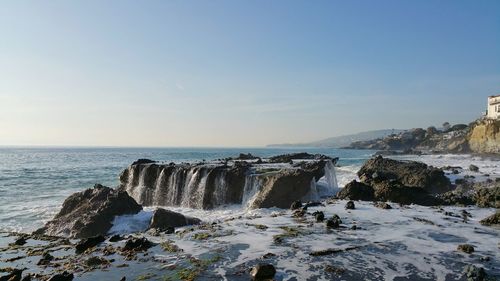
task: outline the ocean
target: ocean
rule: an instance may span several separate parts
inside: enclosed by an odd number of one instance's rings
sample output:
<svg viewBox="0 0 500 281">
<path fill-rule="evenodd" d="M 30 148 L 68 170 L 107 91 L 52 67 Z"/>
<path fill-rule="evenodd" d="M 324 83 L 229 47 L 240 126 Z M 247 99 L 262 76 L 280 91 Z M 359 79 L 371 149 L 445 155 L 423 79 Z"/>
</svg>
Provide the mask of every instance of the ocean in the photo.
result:
<svg viewBox="0 0 500 281">
<path fill-rule="evenodd" d="M 348 150 L 325 148 L 288 148 L 284 149 L 276 148 L 37 148 L 5 147 L 0 149 L 0 229 L 7 231 L 31 231 L 41 226 L 55 215 L 66 197 L 75 192 L 90 188 L 96 183 L 113 187 L 118 185 L 119 181 L 118 177 L 122 170 L 139 158 L 146 158 L 166 162 L 192 162 L 238 156 L 241 153 L 249 153 L 262 157 L 266 157 L 281 154 L 305 151 L 311 153 L 318 153 L 340 158 L 338 165 L 345 167 L 338 174 L 340 184 L 355 177 L 355 173 L 361 164 L 372 155 L 374 151 L 358 150 Z"/>
</svg>

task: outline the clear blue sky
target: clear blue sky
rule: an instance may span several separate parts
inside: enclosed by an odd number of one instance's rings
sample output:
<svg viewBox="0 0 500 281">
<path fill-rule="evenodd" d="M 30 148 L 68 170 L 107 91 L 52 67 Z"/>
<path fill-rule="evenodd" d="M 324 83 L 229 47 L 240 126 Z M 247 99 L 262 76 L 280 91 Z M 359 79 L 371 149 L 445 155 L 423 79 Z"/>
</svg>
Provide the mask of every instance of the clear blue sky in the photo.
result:
<svg viewBox="0 0 500 281">
<path fill-rule="evenodd" d="M 448 121 L 452 123 L 473 121 L 486 109 L 486 96 L 500 93 L 500 1 L 287 1 L 12 1 L 2 1 L 0 14 L 0 144 L 14 145 L 209 146 L 256 146 L 270 143 L 310 141 L 333 136 L 374 129 L 424 127 Z"/>
</svg>

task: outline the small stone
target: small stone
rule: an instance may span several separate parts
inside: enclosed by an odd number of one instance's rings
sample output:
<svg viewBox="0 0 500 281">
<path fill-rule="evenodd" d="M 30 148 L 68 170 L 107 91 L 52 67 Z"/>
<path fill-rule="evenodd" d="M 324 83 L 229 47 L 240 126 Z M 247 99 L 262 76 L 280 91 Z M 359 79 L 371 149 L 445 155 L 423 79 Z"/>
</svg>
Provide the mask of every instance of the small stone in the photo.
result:
<svg viewBox="0 0 500 281">
<path fill-rule="evenodd" d="M 479 171 L 479 167 L 478 167 L 475 165 L 471 164 L 469 167 L 469 170 L 473 172 L 477 172 Z"/>
<path fill-rule="evenodd" d="M 466 277 L 468 281 L 481 281 L 485 280 L 487 276 L 485 272 L 484 268 L 475 266 L 476 265 L 468 265 L 464 267 L 463 273 Z"/>
<path fill-rule="evenodd" d="M 16 245 L 21 246 L 27 243 L 25 237 L 21 236 L 21 237 L 17 239 L 14 243 Z"/>
<path fill-rule="evenodd" d="M 294 201 L 291 205 L 290 209 L 292 210 L 296 210 L 297 209 L 302 208 L 302 202 L 300 201 Z"/>
<path fill-rule="evenodd" d="M 147 239 L 145 238 L 129 238 L 131 239 L 127 240 L 123 248 L 124 251 L 144 251 L 152 247 L 153 245 L 154 244 Z"/>
<path fill-rule="evenodd" d="M 317 211 L 313 213 L 314 216 L 316 220 L 316 222 L 323 222 L 325 218 L 325 216 L 323 212 L 321 211 Z"/>
<path fill-rule="evenodd" d="M 38 265 L 46 265 L 50 264 L 51 261 L 55 259 L 54 258 L 50 253 L 46 252 L 44 253 L 43 253 L 42 257 L 37 264 Z"/>
<path fill-rule="evenodd" d="M 458 246 L 457 249 L 458 250 L 468 254 L 470 254 L 474 252 L 474 247 L 472 245 L 468 244 L 462 244 Z"/>
<path fill-rule="evenodd" d="M 253 280 L 259 280 L 272 279 L 276 273 L 276 270 L 274 266 L 270 264 L 258 264 L 252 268 L 250 274 Z"/>
<path fill-rule="evenodd" d="M 383 209 L 392 209 L 392 206 L 385 202 L 376 202 L 375 205 L 375 207 Z"/>
<path fill-rule="evenodd" d="M 345 206 L 345 209 L 351 210 L 355 209 L 355 205 L 353 201 L 348 201 Z"/>
<path fill-rule="evenodd" d="M 329 228 L 339 228 L 339 227 L 342 222 L 339 216 L 338 215 L 334 215 L 334 216 L 326 221 L 326 226 Z"/>
</svg>

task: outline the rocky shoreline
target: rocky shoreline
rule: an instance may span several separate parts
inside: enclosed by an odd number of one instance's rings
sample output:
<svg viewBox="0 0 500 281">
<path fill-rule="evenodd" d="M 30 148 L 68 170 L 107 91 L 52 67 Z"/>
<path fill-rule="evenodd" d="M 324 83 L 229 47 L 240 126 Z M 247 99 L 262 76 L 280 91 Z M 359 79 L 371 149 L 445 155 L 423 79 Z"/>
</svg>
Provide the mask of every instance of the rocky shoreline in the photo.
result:
<svg viewBox="0 0 500 281">
<path fill-rule="evenodd" d="M 306 185 L 296 178 L 289 180 L 291 172 L 304 179 L 308 189 L 315 188 L 316 181 L 325 175 L 325 165 L 334 159 L 318 155 L 301 154 L 276 157 L 274 161 L 246 155 L 233 159 L 225 159 L 219 163 L 177 164 L 160 165 L 152 161 L 143 159 L 135 162 L 121 174 L 122 185 L 115 189 L 100 185 L 72 195 L 65 201 L 59 213 L 42 228 L 32 233 L 0 233 L 0 280 L 148 280 L 210 280 L 224 278 L 231 280 L 265 279 L 288 280 L 295 278 L 358 280 L 374 280 L 390 274 L 412 280 L 451 278 L 459 280 L 493 280 L 500 275 L 498 245 L 486 245 L 496 240 L 499 234 L 499 213 L 494 211 L 500 201 L 500 180 L 477 183 L 467 181 L 451 182 L 443 170 L 417 162 L 392 160 L 378 156 L 368 160 L 358 173 L 359 180 L 350 183 L 335 196 L 304 202 L 306 192 L 294 192 Z M 210 174 L 219 179 L 239 170 L 240 176 L 264 177 L 258 192 L 251 195 L 272 205 L 250 205 L 237 211 L 210 210 L 212 205 L 195 205 L 207 213 L 224 213 L 219 218 L 195 217 L 161 208 L 145 208 L 136 202 L 133 188 L 170 190 L 172 186 L 189 188 L 189 184 L 170 185 L 159 179 L 170 170 L 188 174 L 192 169 L 207 177 L 204 181 L 189 180 L 214 194 L 217 190 L 210 186 Z M 115 228 L 118 217 L 145 224 L 141 231 L 120 233 Z M 402 263 L 397 259 L 400 254 L 429 259 L 430 272 L 413 262 Z M 237 184 L 237 203 L 242 204 L 245 184 Z M 383 259 L 388 266 L 376 265 L 375 259 Z M 365 263 L 375 265 L 375 271 L 363 268 Z M 428 253 L 414 247 L 420 244 L 428 248 Z M 155 205 L 142 196 L 138 202 Z M 390 268 L 402 266 L 401 272 L 392 272 Z M 271 171 L 266 164 L 277 164 Z M 361 266 L 349 265 L 354 260 Z M 397 235 L 388 235 L 393 228 Z M 435 253 L 433 247 L 443 248 Z M 163 193 L 153 192 L 149 197 Z M 457 237 L 457 229 L 463 229 Z"/>
</svg>

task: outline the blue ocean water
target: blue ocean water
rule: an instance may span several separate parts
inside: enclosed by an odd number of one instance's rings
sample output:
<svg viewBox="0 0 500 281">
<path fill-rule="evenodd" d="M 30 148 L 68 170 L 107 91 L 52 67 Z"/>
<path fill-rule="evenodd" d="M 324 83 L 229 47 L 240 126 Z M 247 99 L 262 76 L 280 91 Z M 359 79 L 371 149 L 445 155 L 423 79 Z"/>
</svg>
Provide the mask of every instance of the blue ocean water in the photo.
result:
<svg viewBox="0 0 500 281">
<path fill-rule="evenodd" d="M 134 161 L 140 158 L 146 158 L 168 162 L 187 162 L 203 160 L 210 160 L 235 156 L 241 153 L 251 153 L 258 156 L 265 157 L 286 153 L 299 152 L 319 153 L 340 158 L 339 165 L 344 166 L 352 165 L 359 166 L 373 153 L 365 150 L 346 150 L 326 148 L 158 148 L 33 148 L 5 147 L 0 149 L 0 229 L 7 231 L 29 231 L 41 226 L 43 222 L 51 218 L 59 209 L 65 198 L 75 192 L 91 187 L 97 182 L 109 186 L 117 186 L 119 173 Z"/>
</svg>

